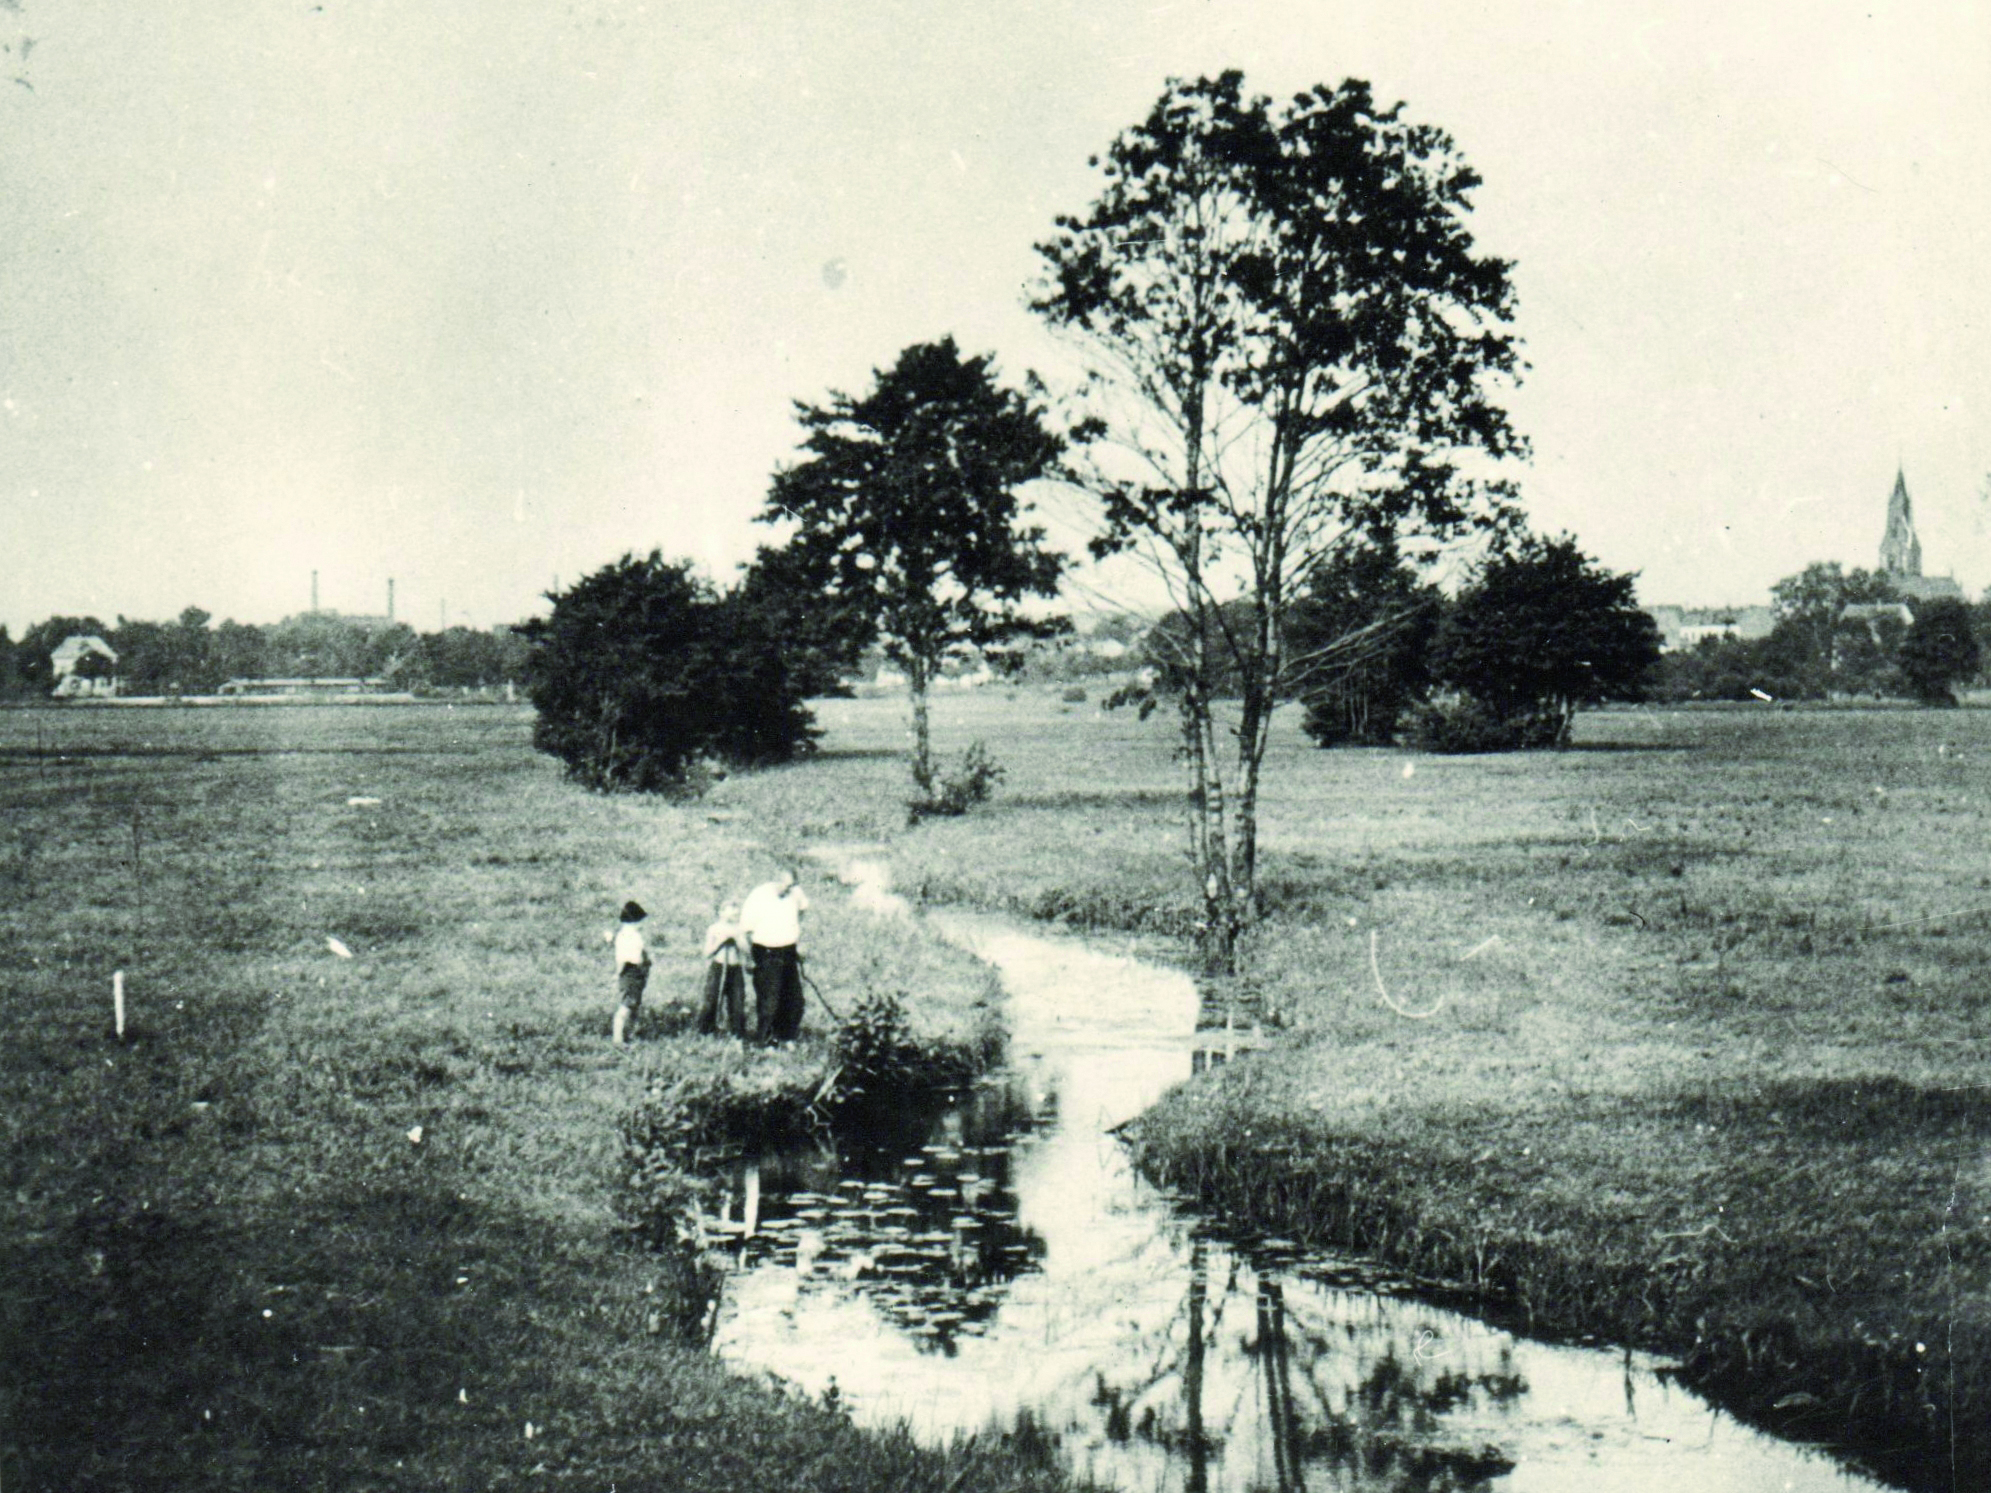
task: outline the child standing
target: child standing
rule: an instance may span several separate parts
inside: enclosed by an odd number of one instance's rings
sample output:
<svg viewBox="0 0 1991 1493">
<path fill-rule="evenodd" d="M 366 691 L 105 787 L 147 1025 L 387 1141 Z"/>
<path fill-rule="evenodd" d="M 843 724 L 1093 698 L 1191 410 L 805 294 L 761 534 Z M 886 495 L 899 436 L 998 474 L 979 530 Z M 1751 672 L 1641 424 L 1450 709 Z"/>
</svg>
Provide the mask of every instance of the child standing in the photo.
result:
<svg viewBox="0 0 1991 1493">
<path fill-rule="evenodd" d="M 643 993 L 651 964 L 640 926 L 647 914 L 637 902 L 632 900 L 625 903 L 621 912 L 619 926 L 611 935 L 613 941 L 618 992 L 618 1005 L 612 1022 L 612 1041 L 617 1045 L 626 1045 L 630 1029 L 640 1011 Z"/>
<path fill-rule="evenodd" d="M 706 930 L 703 950 L 708 961 L 701 1009 L 697 1021 L 697 1032 L 707 1035 L 719 1030 L 722 1009 L 726 1032 L 743 1040 L 746 1036 L 746 982 L 753 965 L 747 938 L 739 924 L 739 905 L 729 902 L 719 907 L 717 919 Z"/>
</svg>

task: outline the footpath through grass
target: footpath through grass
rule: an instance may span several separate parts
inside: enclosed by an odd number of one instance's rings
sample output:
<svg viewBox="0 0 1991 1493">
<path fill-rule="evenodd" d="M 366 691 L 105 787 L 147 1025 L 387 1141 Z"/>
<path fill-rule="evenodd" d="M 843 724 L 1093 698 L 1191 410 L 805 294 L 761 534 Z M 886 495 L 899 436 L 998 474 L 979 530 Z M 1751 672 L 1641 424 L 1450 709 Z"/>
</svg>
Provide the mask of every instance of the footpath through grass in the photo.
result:
<svg viewBox="0 0 1991 1493">
<path fill-rule="evenodd" d="M 1263 841 L 1268 914 L 1242 979 L 1213 989 L 1218 1005 L 1284 1030 L 1276 1047 L 1182 1087 L 1139 1126 L 1136 1145 L 1148 1171 L 1249 1225 L 1364 1251 L 1477 1296 L 1488 1310 L 1543 1334 L 1637 1343 L 1681 1356 L 1688 1377 L 1743 1413 L 1794 1436 L 1849 1447 L 1894 1478 L 1928 1489 L 1991 1487 L 1991 737 L 1991 711 L 1631 711 L 1582 718 L 1575 751 L 1473 758 L 1312 749 L 1286 721 L 1268 769 Z M 947 699 L 934 712 L 940 751 L 983 737 L 1010 776 L 984 812 L 903 830 L 900 701 L 833 703 L 822 762 L 724 786 L 721 796 L 824 837 L 889 837 L 900 890 L 1105 930 L 1179 934 L 1193 919 L 1170 725 L 1022 692 Z"/>
<path fill-rule="evenodd" d="M 998 1445 L 935 1454 L 729 1374 L 682 1337 L 705 1312 L 667 1259 L 631 1247 L 621 1228 L 619 1122 L 653 1083 L 740 1068 L 722 1041 L 656 1037 L 618 1053 L 605 1042 L 613 989 L 603 932 L 631 894 L 651 909 L 651 1012 L 696 993 L 699 936 L 719 895 L 736 894 L 770 867 L 751 823 L 719 823 L 703 808 L 579 794 L 527 748 L 529 717 L 517 709 L 288 709 L 0 712 L 0 889 L 0 1093 L 7 1207 L 0 1221 L 0 1485 L 10 1490 L 356 1488 L 814 1489 L 1054 1487 L 1058 1478 Z M 905 990 L 919 1033 L 969 1038 L 986 1023 L 987 974 L 965 958 L 872 921 L 815 879 L 810 935 L 818 978 L 834 999 L 862 988 Z M 126 971 L 131 1025 L 123 1044 L 111 1038 L 112 973 Z M 814 1008 L 795 1065 L 824 1062 Z"/>
</svg>

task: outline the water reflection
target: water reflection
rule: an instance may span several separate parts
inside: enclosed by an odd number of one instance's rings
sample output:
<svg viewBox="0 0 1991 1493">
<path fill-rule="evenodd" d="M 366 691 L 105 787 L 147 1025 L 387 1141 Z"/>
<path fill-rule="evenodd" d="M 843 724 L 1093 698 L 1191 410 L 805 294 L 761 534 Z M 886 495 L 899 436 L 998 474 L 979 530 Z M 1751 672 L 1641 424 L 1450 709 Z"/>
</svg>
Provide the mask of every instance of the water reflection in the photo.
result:
<svg viewBox="0 0 1991 1493">
<path fill-rule="evenodd" d="M 1014 1083 L 983 1085 L 925 1127 L 849 1138 L 839 1145 L 800 1149 L 737 1165 L 717 1229 L 738 1235 L 735 1259 L 740 1270 L 791 1269 L 800 1280 L 859 1298 L 924 1350 L 952 1355 L 962 1334 L 977 1334 L 992 1316 L 1009 1281 L 1039 1267 L 1044 1241 L 1020 1225 L 1011 1176 L 1012 1151 L 1020 1138 L 1055 1119 L 1055 1103 Z M 741 1200 L 736 1226 L 732 1202 Z"/>
<path fill-rule="evenodd" d="M 1590 1490 L 1815 1490 L 1872 1487 L 1817 1455 L 1758 1436 L 1706 1407 L 1635 1356 L 1536 1344 L 1417 1301 L 1364 1265 L 1313 1257 L 1277 1240 L 1244 1245 L 1215 1236 L 1134 1177 L 1111 1130 L 1192 1070 L 1194 991 L 1179 977 L 992 924 L 969 931 L 1006 977 L 1014 1042 L 1009 1082 L 980 1090 L 923 1136 L 770 1159 L 737 1177 L 732 1223 L 740 1267 L 730 1276 L 714 1347 L 733 1363 L 766 1368 L 813 1394 L 833 1389 L 861 1422 L 909 1425 L 938 1442 L 960 1431 L 1025 1428 L 1060 1447 L 1076 1473 L 1106 1486 L 1174 1493 Z M 759 1189 L 755 1229 L 739 1216 L 753 1180 Z"/>
</svg>

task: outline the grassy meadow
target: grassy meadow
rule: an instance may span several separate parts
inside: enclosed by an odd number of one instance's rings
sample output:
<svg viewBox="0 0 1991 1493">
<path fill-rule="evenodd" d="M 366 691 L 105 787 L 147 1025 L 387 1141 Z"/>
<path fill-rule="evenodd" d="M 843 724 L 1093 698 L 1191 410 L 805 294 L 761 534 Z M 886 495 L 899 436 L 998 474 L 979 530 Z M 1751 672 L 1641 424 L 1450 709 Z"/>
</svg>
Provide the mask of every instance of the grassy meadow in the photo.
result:
<svg viewBox="0 0 1991 1493">
<path fill-rule="evenodd" d="M 683 1074 L 825 1063 L 818 1006 L 795 1053 L 742 1063 L 729 1042 L 679 1035 L 701 971 L 697 941 L 719 895 L 739 893 L 772 865 L 755 832 L 715 807 L 586 795 L 530 750 L 523 709 L 282 708 L 0 711 L 0 1013 L 6 1209 L 0 1216 L 0 1486 L 10 1490 L 356 1488 L 732 1489 L 772 1480 L 799 1489 L 1048 1487 L 1058 1478 L 997 1446 L 931 1453 L 722 1370 L 695 1341 L 705 1305 L 669 1261 L 629 1243 L 619 1192 L 621 1120 L 651 1087 Z M 880 987 L 905 990 L 919 1031 L 969 1037 L 987 1022 L 987 973 L 942 945 L 908 939 L 849 905 L 817 876 L 808 938 L 816 977 L 833 998 Z M 613 991 L 605 933 L 627 896 L 645 902 L 654 957 L 645 1039 L 621 1052 L 606 1043 Z M 113 1038 L 113 971 L 126 973 L 130 1027 Z"/>
<path fill-rule="evenodd" d="M 1648 1344 L 1683 1357 L 1688 1378 L 1787 1434 L 1851 1446 L 1895 1478 L 1924 1487 L 1991 1486 L 1991 710 L 1712 710 L 1593 713 L 1568 752 L 1445 759 L 1387 750 L 1317 751 L 1285 720 L 1268 765 L 1261 844 L 1268 911 L 1241 978 L 1212 987 L 1213 1006 L 1282 1031 L 1275 1048 L 1181 1088 L 1137 1129 L 1149 1172 L 1259 1228 L 1362 1249 L 1475 1295 L 1500 1316 L 1547 1334 Z M 825 705 L 826 755 L 813 765 L 724 783 L 714 799 L 806 837 L 885 837 L 902 891 L 1161 941 L 1192 922 L 1170 724 L 1025 691 L 942 698 L 934 714 L 940 751 L 983 737 L 1009 774 L 991 805 L 966 818 L 904 829 L 903 702 L 870 699 Z"/>
<path fill-rule="evenodd" d="M 937 699 L 937 747 L 986 740 L 1008 777 L 981 811 L 906 828 L 903 700 L 827 701 L 823 753 L 800 766 L 724 779 L 695 805 L 581 794 L 529 749 L 527 712 L 500 707 L 0 711 L 0 947 L 8 1279 L 0 1295 L 0 1487 L 25 1489 L 622 1487 L 969 1488 L 1056 1486 L 1056 1475 L 996 1444 L 931 1454 L 719 1369 L 695 1344 L 703 1302 L 669 1260 L 629 1243 L 620 1125 L 645 1096 L 688 1075 L 781 1081 L 831 1064 L 817 1005 L 797 1051 L 742 1063 L 726 1043 L 681 1035 L 712 903 L 812 845 L 882 841 L 901 891 L 1081 926 L 1168 958 L 1192 919 L 1171 724 L 1025 690 Z M 1186 1085 L 1143 1121 L 1135 1140 L 1151 1173 L 1256 1227 L 1367 1250 L 1546 1334 L 1636 1342 L 1682 1355 L 1691 1378 L 1789 1434 L 1850 1443 L 1905 1483 L 1934 1488 L 1991 1484 L 1991 1075 L 1984 970 L 1991 919 L 1991 712 L 1703 710 L 1586 715 L 1571 752 L 1475 758 L 1314 749 L 1283 721 L 1263 800 L 1267 916 L 1242 977 L 1210 986 L 1212 1010 L 1267 1024 L 1275 1046 Z M 943 945 L 876 921 L 811 875 L 810 971 L 841 1009 L 877 991 L 902 991 L 923 1036 L 972 1043 L 988 1022 L 987 972 Z M 605 1042 L 613 992 L 604 930 L 633 894 L 655 951 L 646 1039 L 622 1053 Z M 111 1037 L 111 975 L 126 972 L 131 1030 Z"/>
</svg>

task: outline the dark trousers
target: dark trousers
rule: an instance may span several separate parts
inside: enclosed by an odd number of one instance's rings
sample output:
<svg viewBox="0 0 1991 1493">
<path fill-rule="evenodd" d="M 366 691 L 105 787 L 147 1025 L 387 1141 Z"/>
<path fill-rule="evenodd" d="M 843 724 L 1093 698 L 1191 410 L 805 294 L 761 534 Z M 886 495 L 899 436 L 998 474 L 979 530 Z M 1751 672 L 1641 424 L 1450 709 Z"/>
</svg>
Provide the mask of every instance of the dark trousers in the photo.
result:
<svg viewBox="0 0 1991 1493">
<path fill-rule="evenodd" d="M 799 1035 L 803 1014 L 803 994 L 798 950 L 793 946 L 769 947 L 754 943 L 752 947 L 756 1013 L 754 1039 L 762 1043 L 792 1041 Z"/>
<path fill-rule="evenodd" d="M 697 1020 L 697 1031 L 704 1035 L 723 1030 L 726 1034 L 743 1038 L 747 1036 L 745 1005 L 746 972 L 739 964 L 708 963 L 701 1008 Z"/>
</svg>

